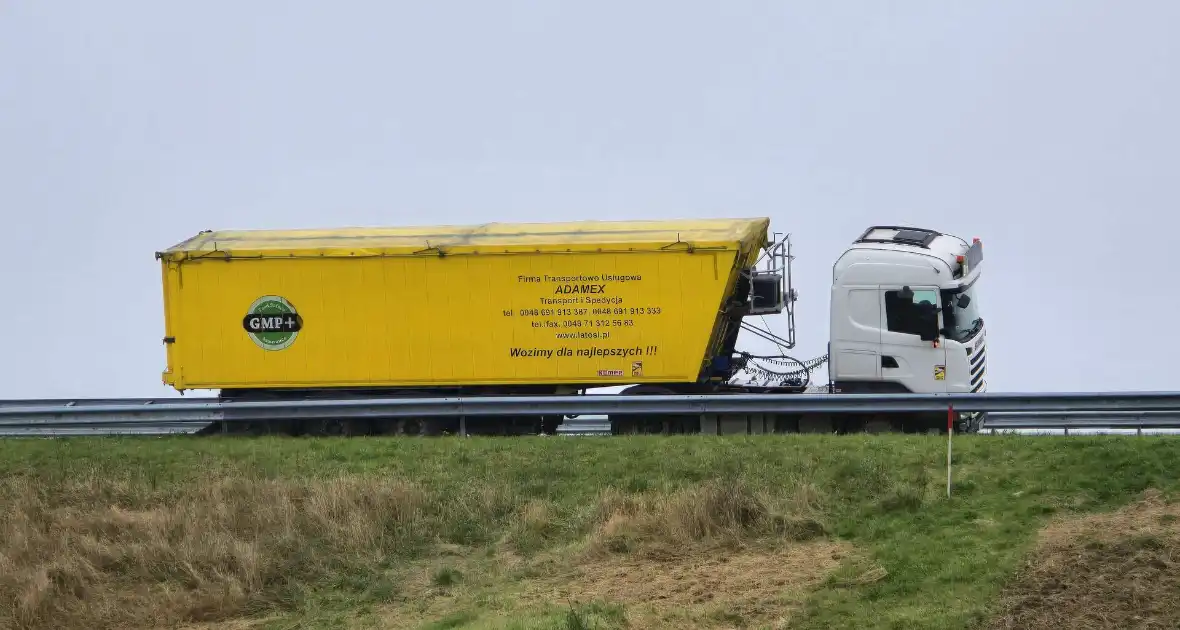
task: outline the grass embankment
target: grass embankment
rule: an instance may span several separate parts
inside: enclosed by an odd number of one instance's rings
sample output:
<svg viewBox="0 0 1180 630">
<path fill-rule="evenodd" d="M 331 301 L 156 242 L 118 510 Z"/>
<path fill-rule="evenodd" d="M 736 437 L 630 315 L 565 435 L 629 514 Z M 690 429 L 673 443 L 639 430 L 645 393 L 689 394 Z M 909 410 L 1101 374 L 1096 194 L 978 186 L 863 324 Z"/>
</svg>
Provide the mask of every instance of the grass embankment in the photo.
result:
<svg viewBox="0 0 1180 630">
<path fill-rule="evenodd" d="M 956 439 L 955 497 L 945 499 L 945 441 L 927 436 L 808 436 L 724 438 L 337 440 L 243 439 L 92 439 L 0 442 L 0 627 L 66 629 L 198 627 L 331 628 L 715 628 L 742 627 L 849 628 L 1153 627 L 1177 620 L 1176 515 L 1165 499 L 1176 489 L 1180 442 L 1168 437 L 976 437 Z M 1081 517 L 1133 504 L 1129 511 Z"/>
</svg>

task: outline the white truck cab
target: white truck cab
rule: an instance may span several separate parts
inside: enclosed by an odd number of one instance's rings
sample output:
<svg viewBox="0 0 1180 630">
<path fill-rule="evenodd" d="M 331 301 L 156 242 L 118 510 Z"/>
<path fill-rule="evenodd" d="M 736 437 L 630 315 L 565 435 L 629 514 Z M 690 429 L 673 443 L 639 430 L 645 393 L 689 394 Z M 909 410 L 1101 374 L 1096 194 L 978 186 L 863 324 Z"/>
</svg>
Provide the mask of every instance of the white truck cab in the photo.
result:
<svg viewBox="0 0 1180 630">
<path fill-rule="evenodd" d="M 866 230 L 834 263 L 830 305 L 829 380 L 834 393 L 948 393 L 986 391 L 986 332 L 975 287 L 981 273 L 982 243 L 926 229 L 894 226 L 874 226 Z"/>
</svg>

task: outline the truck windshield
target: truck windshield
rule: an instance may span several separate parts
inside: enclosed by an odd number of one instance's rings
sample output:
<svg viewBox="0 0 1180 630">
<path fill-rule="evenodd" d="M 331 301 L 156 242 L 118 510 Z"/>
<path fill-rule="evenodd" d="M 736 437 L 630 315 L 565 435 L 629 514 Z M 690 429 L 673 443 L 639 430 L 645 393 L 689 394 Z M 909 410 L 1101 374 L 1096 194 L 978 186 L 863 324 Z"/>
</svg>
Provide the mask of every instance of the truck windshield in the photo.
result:
<svg viewBox="0 0 1180 630">
<path fill-rule="evenodd" d="M 962 342 L 971 339 L 982 327 L 982 319 L 980 313 L 978 295 L 973 285 L 964 291 L 955 293 L 944 292 L 943 303 L 948 305 L 944 310 L 944 319 L 946 326 L 946 336 L 951 339 Z M 967 295 L 970 299 L 968 306 L 958 306 L 958 298 L 962 295 Z"/>
</svg>

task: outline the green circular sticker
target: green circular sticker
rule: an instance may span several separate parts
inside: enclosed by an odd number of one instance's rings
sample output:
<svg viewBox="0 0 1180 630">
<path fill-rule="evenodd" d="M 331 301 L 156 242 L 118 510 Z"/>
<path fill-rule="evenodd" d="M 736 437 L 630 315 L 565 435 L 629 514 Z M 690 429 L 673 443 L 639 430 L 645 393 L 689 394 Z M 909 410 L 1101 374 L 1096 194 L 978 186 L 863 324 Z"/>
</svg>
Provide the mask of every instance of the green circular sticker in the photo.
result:
<svg viewBox="0 0 1180 630">
<path fill-rule="evenodd" d="M 279 296 L 268 295 L 259 298 L 252 303 L 243 321 L 243 326 L 254 343 L 264 350 L 284 350 L 294 343 L 302 326 L 302 319 L 293 305 L 285 299 Z"/>
</svg>

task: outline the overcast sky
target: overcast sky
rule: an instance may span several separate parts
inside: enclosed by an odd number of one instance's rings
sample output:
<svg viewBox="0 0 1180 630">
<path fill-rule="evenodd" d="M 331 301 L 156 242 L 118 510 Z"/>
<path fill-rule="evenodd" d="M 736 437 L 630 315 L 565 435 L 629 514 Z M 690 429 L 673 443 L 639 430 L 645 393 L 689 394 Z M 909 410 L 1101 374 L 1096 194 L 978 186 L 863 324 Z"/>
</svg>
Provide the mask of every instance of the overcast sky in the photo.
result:
<svg viewBox="0 0 1180 630">
<path fill-rule="evenodd" d="M 703 216 L 770 216 L 774 229 L 794 233 L 800 359 L 825 352 L 831 265 L 842 249 L 869 224 L 913 224 L 984 240 L 986 258 L 979 305 L 988 323 L 990 390 L 1174 389 L 1178 349 L 1175 239 L 1180 131 L 1180 3 L 1174 1 L 900 2 L 304 2 L 57 2 L 7 0 L 0 4 L 0 210 L 3 214 L 0 398 L 164 396 L 160 270 L 152 254 L 203 229 Z"/>
</svg>

